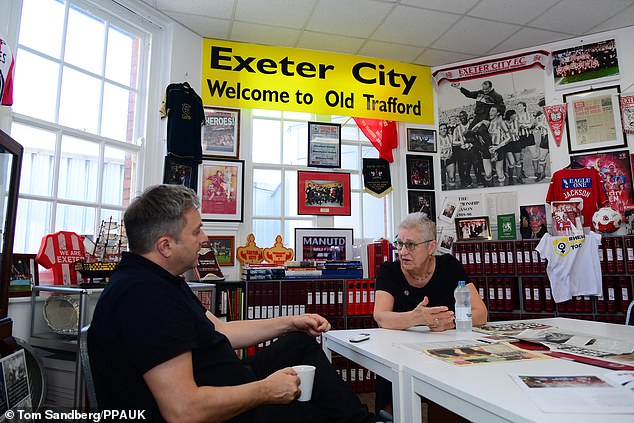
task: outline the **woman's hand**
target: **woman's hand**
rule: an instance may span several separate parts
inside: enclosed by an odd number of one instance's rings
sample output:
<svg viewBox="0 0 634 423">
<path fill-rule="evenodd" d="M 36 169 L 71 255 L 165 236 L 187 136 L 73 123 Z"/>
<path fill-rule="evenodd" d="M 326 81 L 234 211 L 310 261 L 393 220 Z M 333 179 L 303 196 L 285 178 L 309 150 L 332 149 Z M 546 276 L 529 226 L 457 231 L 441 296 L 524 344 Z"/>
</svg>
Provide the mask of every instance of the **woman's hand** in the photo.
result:
<svg viewBox="0 0 634 423">
<path fill-rule="evenodd" d="M 438 332 L 454 328 L 454 312 L 450 311 L 447 306 L 426 307 L 430 300 L 425 296 L 422 302 L 421 301 L 413 311 L 415 313 L 419 316 L 420 323 L 428 326 L 431 331 Z"/>
</svg>

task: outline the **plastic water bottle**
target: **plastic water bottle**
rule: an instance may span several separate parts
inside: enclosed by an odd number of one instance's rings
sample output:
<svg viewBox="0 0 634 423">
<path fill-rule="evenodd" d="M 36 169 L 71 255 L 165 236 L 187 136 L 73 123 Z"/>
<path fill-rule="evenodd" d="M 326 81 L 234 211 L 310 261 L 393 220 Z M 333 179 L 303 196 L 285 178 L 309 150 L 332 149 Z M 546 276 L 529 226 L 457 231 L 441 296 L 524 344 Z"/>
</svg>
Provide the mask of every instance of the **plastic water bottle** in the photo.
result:
<svg viewBox="0 0 634 423">
<path fill-rule="evenodd" d="M 472 311 L 470 299 L 471 294 L 470 290 L 466 286 L 465 281 L 459 281 L 458 285 L 454 291 L 455 303 L 455 319 L 456 331 L 459 333 L 467 333 L 472 331 Z"/>
</svg>

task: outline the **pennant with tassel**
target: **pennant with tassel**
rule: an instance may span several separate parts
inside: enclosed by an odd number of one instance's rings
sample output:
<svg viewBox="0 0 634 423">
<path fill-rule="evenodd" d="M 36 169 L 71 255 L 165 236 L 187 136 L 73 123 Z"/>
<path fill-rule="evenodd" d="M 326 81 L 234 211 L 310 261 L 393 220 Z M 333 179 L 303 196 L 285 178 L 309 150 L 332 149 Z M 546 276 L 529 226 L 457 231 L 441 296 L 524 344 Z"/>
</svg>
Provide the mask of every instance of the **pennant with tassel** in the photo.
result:
<svg viewBox="0 0 634 423">
<path fill-rule="evenodd" d="M 622 121 L 623 129 L 626 134 L 634 134 L 634 95 L 628 95 L 624 96 L 622 94 L 620 99 L 621 105 Z"/>
<path fill-rule="evenodd" d="M 398 146 L 398 135 L 395 121 L 381 120 L 361 118 L 353 118 L 359 128 L 375 147 L 379 152 L 379 157 L 391 163 L 394 162 L 392 150 Z"/>
<path fill-rule="evenodd" d="M 567 113 L 568 103 L 563 103 L 565 104 L 560 104 L 548 106 L 543 107 L 545 117 L 548 124 L 555 140 L 556 146 L 560 147 L 561 143 L 561 139 L 563 134 Z"/>
</svg>

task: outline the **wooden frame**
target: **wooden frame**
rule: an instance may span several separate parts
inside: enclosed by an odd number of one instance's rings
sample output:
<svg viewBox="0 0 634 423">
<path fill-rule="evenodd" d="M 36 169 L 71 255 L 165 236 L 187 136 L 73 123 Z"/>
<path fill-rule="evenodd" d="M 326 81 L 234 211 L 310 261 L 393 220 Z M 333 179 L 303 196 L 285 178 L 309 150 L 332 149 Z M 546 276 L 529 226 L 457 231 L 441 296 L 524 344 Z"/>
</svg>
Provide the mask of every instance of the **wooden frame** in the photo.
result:
<svg viewBox="0 0 634 423">
<path fill-rule="evenodd" d="M 203 157 L 222 157 L 239 159 L 240 130 L 240 110 L 227 108 L 213 107 L 204 107 L 205 124 L 202 129 L 202 151 Z"/>
<path fill-rule="evenodd" d="M 434 153 L 437 151 L 436 142 L 436 132 L 435 130 L 420 128 L 407 128 L 407 150 L 410 152 L 429 152 Z"/>
<path fill-rule="evenodd" d="M 206 221 L 230 221 L 243 222 L 244 160 L 204 160 L 199 166 L 199 173 L 198 193 L 201 204 L 201 218 Z"/>
<path fill-rule="evenodd" d="M 333 168 L 341 168 L 341 125 L 333 123 L 308 122 L 308 154 L 307 167 Z"/>
<path fill-rule="evenodd" d="M 295 261 L 310 260 L 324 261 L 327 260 L 352 260 L 353 234 L 353 229 L 313 228 L 295 228 Z"/>
<path fill-rule="evenodd" d="M 566 94 L 563 95 L 564 100 L 569 106 L 566 123 L 567 127 L 569 152 L 595 151 L 604 149 L 622 147 L 626 146 L 626 139 L 623 132 L 620 109 L 620 103 L 619 94 L 621 89 L 617 86 L 613 86 Z"/>
<path fill-rule="evenodd" d="M 198 179 L 198 164 L 188 163 L 180 159 L 169 156 L 165 156 L 163 184 L 183 185 L 194 190 L 196 190 Z"/>
<path fill-rule="evenodd" d="M 432 156 L 418 155 L 408 155 L 406 157 L 407 187 L 409 189 L 419 189 L 434 190 L 434 179 L 433 158 Z"/>
<path fill-rule="evenodd" d="M 480 217 L 457 218 L 454 219 L 456 230 L 457 239 L 460 241 L 483 240 L 491 240 L 492 236 L 491 233 L 491 229 L 488 216 L 478 216 Z"/>
<path fill-rule="evenodd" d="M 210 246 L 214 249 L 215 255 L 217 261 L 219 266 L 234 266 L 235 262 L 235 236 L 227 236 L 215 235 L 213 236 L 208 236 Z"/>
<path fill-rule="evenodd" d="M 298 171 L 298 215 L 319 215 L 342 216 L 349 216 L 351 212 L 350 173 Z"/>
<path fill-rule="evenodd" d="M 12 264 L 10 272 L 9 289 L 9 297 L 24 297 L 31 296 L 31 287 L 39 285 L 39 269 L 35 259 L 37 255 L 33 254 L 12 254 Z M 10 282 L 16 280 L 29 280 L 29 290 L 16 290 L 17 286 L 12 287 Z"/>
</svg>

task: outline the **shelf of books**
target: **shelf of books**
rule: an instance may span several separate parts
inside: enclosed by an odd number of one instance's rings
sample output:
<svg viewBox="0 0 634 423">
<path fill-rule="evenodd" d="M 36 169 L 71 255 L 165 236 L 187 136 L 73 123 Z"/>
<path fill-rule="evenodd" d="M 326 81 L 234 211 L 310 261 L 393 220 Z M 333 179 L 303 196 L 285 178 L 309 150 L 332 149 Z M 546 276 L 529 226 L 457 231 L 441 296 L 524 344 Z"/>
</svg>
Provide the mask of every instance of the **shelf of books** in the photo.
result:
<svg viewBox="0 0 634 423">
<path fill-rule="evenodd" d="M 246 319 L 263 319 L 281 316 L 298 315 L 306 313 L 317 313 L 327 318 L 334 329 L 364 328 L 377 327 L 372 316 L 374 300 L 374 279 L 315 279 L 295 277 L 291 279 L 269 280 L 245 280 L 246 300 Z M 358 365 L 342 357 L 334 355 L 333 364 L 337 371 L 355 392 L 369 392 L 374 390 L 374 375 Z M 252 355 L 273 341 L 269 341 L 247 349 L 247 355 Z"/>
<path fill-rule="evenodd" d="M 568 301 L 557 304 L 553 301 L 550 284 L 546 271 L 547 262 L 534 250 L 540 240 L 492 241 L 474 241 L 456 242 L 453 246 L 454 255 L 462 263 L 488 308 L 490 321 L 558 316 L 618 323 L 623 323 L 628 305 L 632 301 L 634 266 L 634 236 L 604 236 L 598 252 L 603 276 L 603 295 L 575 297 Z"/>
</svg>

